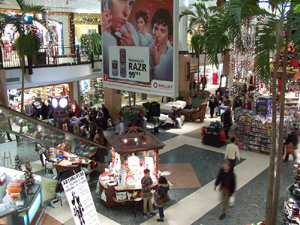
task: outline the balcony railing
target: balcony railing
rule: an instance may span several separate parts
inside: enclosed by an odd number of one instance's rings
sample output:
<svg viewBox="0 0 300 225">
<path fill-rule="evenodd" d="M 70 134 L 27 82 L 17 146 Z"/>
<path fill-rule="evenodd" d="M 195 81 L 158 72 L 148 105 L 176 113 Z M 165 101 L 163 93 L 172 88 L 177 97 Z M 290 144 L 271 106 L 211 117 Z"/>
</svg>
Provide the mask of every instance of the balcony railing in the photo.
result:
<svg viewBox="0 0 300 225">
<path fill-rule="evenodd" d="M 33 68 L 36 67 L 42 67 L 62 65 L 76 65 L 81 64 L 92 63 L 92 64 L 96 61 L 100 61 L 103 57 L 100 55 L 93 56 L 87 54 L 84 49 L 77 45 L 72 47 L 68 47 L 54 46 L 46 48 L 41 48 L 38 53 L 36 57 L 32 60 L 32 64 Z M 7 69 L 20 67 L 20 58 L 17 52 L 14 48 L 10 46 L 0 47 L 1 51 L 0 58 L 0 67 Z M 25 55 L 25 67 L 30 66 L 30 61 Z"/>
</svg>

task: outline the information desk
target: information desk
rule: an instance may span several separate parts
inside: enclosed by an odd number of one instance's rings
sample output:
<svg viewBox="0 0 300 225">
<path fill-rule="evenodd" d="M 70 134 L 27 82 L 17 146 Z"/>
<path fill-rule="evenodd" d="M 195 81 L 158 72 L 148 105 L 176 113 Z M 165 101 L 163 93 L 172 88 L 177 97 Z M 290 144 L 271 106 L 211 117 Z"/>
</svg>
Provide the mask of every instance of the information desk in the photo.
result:
<svg viewBox="0 0 300 225">
<path fill-rule="evenodd" d="M 110 180 L 106 181 L 102 181 L 100 175 L 99 179 L 100 187 L 100 194 L 102 203 L 108 207 L 113 207 L 121 205 L 133 204 L 133 198 L 122 201 L 117 201 L 116 196 L 116 192 L 120 191 L 121 192 L 132 192 L 136 191 L 140 192 L 141 190 L 141 188 L 130 188 L 132 189 L 127 188 L 123 189 L 119 189 L 117 185 L 109 186 L 106 184 L 110 182 L 110 181 L 114 181 L 113 177 L 110 177 Z M 152 187 L 154 190 L 157 186 L 158 185 L 153 185 Z M 105 192 L 105 197 L 103 196 L 104 194 Z M 139 196 L 138 196 L 136 197 L 141 197 Z"/>
<path fill-rule="evenodd" d="M 20 206 L 17 206 L 13 204 L 9 204 L 7 209 L 0 212 L 0 218 L 6 217 L 6 224 L 9 225 L 29 225 L 32 221 L 42 203 L 41 186 L 42 185 L 34 185 L 32 188 L 33 194 L 31 195 L 27 195 L 24 199 L 24 205 Z"/>
<path fill-rule="evenodd" d="M 126 198 L 129 191 L 130 195 L 133 192 L 138 191 L 138 198 L 141 190 L 139 183 L 137 183 L 141 181 L 136 177 L 142 178 L 143 173 L 140 169 L 147 168 L 146 165 L 151 169 L 152 167 L 152 173 L 155 177 L 157 181 L 158 177 L 158 164 L 159 160 L 158 156 L 160 148 L 161 150 L 165 145 L 151 134 L 139 127 L 128 127 L 122 135 L 113 135 L 107 138 L 108 142 L 112 147 L 112 159 L 111 168 L 116 171 L 115 176 L 120 175 L 119 172 L 122 167 L 126 170 L 127 165 L 128 174 L 123 174 L 123 182 L 129 177 L 135 177 L 133 181 L 138 188 L 126 188 L 122 189 L 116 188 L 117 184 L 115 182 L 114 178 L 111 173 L 111 171 L 105 172 L 99 177 L 101 201 L 108 207 L 112 207 L 124 204 L 133 204 L 133 199 L 129 200 L 119 201 L 116 200 L 116 192 L 126 192 Z M 128 157 L 132 157 L 132 153 L 137 153 L 139 152 L 143 152 L 142 157 L 138 158 L 135 156 L 134 160 L 137 160 L 135 166 L 139 168 L 138 170 L 136 167 L 133 174 L 130 170 Z M 152 162 L 146 162 L 146 157 L 151 158 L 147 156 L 150 150 L 153 155 Z M 124 193 L 117 193 L 123 197 L 125 198 Z M 126 184 L 121 186 L 127 187 L 129 186 L 126 180 Z M 103 180 L 104 176 L 109 178 L 109 180 Z M 128 162 L 125 162 L 125 158 L 127 158 Z M 117 165 L 121 166 L 118 169 Z M 118 159 L 116 155 L 119 157 Z M 107 184 L 114 184 L 110 185 Z"/>
</svg>

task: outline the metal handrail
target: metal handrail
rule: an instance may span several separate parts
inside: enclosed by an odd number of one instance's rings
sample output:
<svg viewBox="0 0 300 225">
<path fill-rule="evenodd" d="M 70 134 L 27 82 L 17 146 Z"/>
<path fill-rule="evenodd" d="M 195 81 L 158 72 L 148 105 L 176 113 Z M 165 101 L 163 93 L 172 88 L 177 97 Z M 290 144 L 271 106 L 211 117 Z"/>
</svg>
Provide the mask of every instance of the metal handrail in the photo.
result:
<svg viewBox="0 0 300 225">
<path fill-rule="evenodd" d="M 110 149 L 97 143 L 81 137 L 70 132 L 48 124 L 44 122 L 33 118 L 27 115 L 16 111 L 0 104 L 0 110 L 7 111 L 12 115 L 14 115 L 27 120 L 34 123 L 39 124 L 51 130 L 55 130 L 55 131 L 67 134 L 70 137 L 72 137 L 88 143 L 94 146 L 96 146 L 100 148 L 100 149 L 104 149 L 108 150 Z M 9 129 L 5 129 L 5 131 L 11 132 L 7 130 Z M 11 131 L 15 134 L 17 132 Z M 20 136 L 24 136 L 28 137 L 26 135 L 22 135 Z M 32 138 L 30 139 L 32 139 L 36 141 L 36 139 Z"/>
</svg>

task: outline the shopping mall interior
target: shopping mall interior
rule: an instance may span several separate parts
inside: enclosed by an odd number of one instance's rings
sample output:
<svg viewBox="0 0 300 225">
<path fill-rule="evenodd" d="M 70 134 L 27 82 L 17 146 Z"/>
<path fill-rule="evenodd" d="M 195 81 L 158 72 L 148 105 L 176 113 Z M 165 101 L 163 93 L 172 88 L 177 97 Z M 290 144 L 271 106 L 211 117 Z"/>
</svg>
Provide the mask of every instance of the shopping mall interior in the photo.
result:
<svg viewBox="0 0 300 225">
<path fill-rule="evenodd" d="M 300 33 L 300 5 L 288 0 L 282 2 L 245 0 L 173 0 L 74 0 L 70 1 L 0 0 L 0 225 L 40 225 L 157 224 L 229 225 L 264 224 L 300 224 L 300 155 L 297 150 L 300 131 L 299 91 L 300 87 L 299 55 Z M 165 203 L 160 203 L 164 196 L 168 197 Z M 145 212 L 147 200 L 151 207 Z M 279 29 L 280 21 L 285 21 Z"/>
</svg>

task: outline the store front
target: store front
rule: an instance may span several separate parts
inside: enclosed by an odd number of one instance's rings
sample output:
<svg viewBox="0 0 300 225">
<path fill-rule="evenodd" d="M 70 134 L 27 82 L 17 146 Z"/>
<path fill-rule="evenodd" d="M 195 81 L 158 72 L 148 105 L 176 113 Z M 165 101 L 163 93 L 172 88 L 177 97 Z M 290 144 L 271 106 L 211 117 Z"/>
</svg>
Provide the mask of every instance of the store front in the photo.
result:
<svg viewBox="0 0 300 225">
<path fill-rule="evenodd" d="M 95 107 L 100 106 L 104 103 L 104 98 L 103 83 L 102 78 L 97 78 L 95 79 L 88 79 L 79 81 L 80 104 L 84 103 L 83 104 L 86 106 L 91 106 Z"/>
<path fill-rule="evenodd" d="M 73 85 L 70 85 L 70 83 L 62 83 L 64 84 L 60 84 L 30 88 L 24 90 L 24 97 L 25 113 L 28 115 L 32 115 L 33 111 L 33 104 L 38 108 L 36 109 L 40 109 L 42 102 L 45 102 L 47 104 L 51 101 L 51 97 L 56 96 L 69 96 L 69 100 L 73 102 L 73 94 L 69 94 L 74 92 L 69 88 L 73 89 Z M 13 90 L 8 90 L 7 97 L 8 95 L 9 106 L 10 104 L 11 108 L 17 111 L 20 111 L 21 105 L 21 89 L 11 89 Z"/>
</svg>

